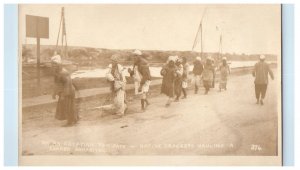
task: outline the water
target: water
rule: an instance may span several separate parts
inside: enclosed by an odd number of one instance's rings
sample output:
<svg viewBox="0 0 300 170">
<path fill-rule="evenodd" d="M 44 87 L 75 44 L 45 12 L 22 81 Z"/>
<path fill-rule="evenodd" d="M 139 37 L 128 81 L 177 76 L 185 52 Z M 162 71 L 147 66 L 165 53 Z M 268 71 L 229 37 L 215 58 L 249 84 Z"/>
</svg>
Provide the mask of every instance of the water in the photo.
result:
<svg viewBox="0 0 300 170">
<path fill-rule="evenodd" d="M 97 68 L 99 69 L 87 70 L 79 70 L 75 72 L 72 74 L 72 78 L 101 78 L 105 77 L 107 70 L 108 69 L 102 68 Z M 230 63 L 230 67 L 233 68 L 247 67 L 254 66 L 257 61 L 233 61 Z M 161 71 L 161 67 L 150 67 L 151 76 L 154 77 L 161 77 L 160 72 Z M 124 66 L 125 68 L 124 72 L 125 76 L 129 76 L 129 74 L 127 70 L 127 68 L 132 68 L 132 66 Z M 190 65 L 190 72 L 193 68 L 193 65 Z M 275 63 L 277 62 L 273 62 L 271 63 Z"/>
</svg>

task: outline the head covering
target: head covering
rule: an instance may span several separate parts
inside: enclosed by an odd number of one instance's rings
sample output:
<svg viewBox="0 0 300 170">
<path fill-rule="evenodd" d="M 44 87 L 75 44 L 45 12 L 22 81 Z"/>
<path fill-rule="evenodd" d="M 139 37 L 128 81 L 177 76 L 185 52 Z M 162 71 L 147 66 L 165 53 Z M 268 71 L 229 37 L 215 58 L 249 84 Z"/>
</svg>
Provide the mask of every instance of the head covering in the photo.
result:
<svg viewBox="0 0 300 170">
<path fill-rule="evenodd" d="M 118 54 L 114 54 L 111 56 L 111 60 L 117 62 L 118 62 L 119 58 L 119 55 Z"/>
<path fill-rule="evenodd" d="M 114 78 L 112 74 L 110 73 L 105 76 L 107 76 L 107 80 L 110 81 L 114 81 Z"/>
<path fill-rule="evenodd" d="M 209 56 L 208 55 L 207 60 L 212 60 L 212 58 L 213 57 Z"/>
<path fill-rule="evenodd" d="M 196 59 L 196 60 L 201 61 L 201 57 L 197 56 Z"/>
<path fill-rule="evenodd" d="M 51 61 L 52 63 L 61 64 L 62 63 L 60 55 L 53 55 L 55 56 L 51 57 Z"/>
<path fill-rule="evenodd" d="M 183 64 L 187 63 L 187 58 L 184 56 L 180 57 L 182 58 L 182 62 Z"/>
<path fill-rule="evenodd" d="M 179 57 L 177 60 L 177 62 L 182 62 L 183 61 L 182 58 Z"/>
<path fill-rule="evenodd" d="M 175 57 L 174 55 L 175 61 L 179 59 L 179 56 L 176 55 Z"/>
<path fill-rule="evenodd" d="M 222 60 L 227 60 L 227 58 L 226 57 L 222 57 Z"/>
<path fill-rule="evenodd" d="M 265 59 L 265 55 L 260 55 L 260 60 L 264 60 Z"/>
<path fill-rule="evenodd" d="M 140 50 L 136 50 L 132 53 L 139 56 L 143 55 L 142 54 L 142 52 Z"/>
<path fill-rule="evenodd" d="M 168 61 L 172 61 L 175 62 L 177 60 L 178 56 L 169 56 L 168 59 Z"/>
</svg>

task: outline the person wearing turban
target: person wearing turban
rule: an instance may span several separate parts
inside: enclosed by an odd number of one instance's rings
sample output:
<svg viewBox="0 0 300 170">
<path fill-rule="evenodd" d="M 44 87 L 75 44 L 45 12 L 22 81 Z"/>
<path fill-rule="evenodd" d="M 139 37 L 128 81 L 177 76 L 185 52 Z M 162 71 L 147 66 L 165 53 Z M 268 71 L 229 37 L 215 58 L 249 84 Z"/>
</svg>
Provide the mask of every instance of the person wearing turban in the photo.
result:
<svg viewBox="0 0 300 170">
<path fill-rule="evenodd" d="M 212 86 L 214 78 L 215 73 L 215 69 L 213 65 L 213 61 L 211 57 L 207 57 L 206 62 L 204 66 L 203 73 L 202 72 L 203 85 L 205 89 L 205 94 L 208 94 L 208 92 Z"/>
<path fill-rule="evenodd" d="M 71 126 L 77 123 L 79 119 L 79 117 L 75 104 L 75 90 L 77 89 L 72 80 L 70 74 L 66 69 L 62 67 L 62 61 L 60 55 L 55 52 L 53 57 L 51 59 L 52 66 L 54 71 L 54 85 L 55 83 L 54 90 L 52 96 L 53 99 L 56 99 L 56 96 L 58 96 L 58 100 L 56 110 L 55 118 L 59 120 L 67 120 L 67 124 L 64 126 Z"/>
<path fill-rule="evenodd" d="M 133 53 L 135 57 L 134 60 L 133 66 L 133 70 L 130 74 L 133 76 L 135 85 L 135 94 L 141 96 L 141 108 L 142 112 L 144 112 L 149 104 L 150 104 L 147 98 L 151 82 L 151 77 L 149 64 L 146 58 L 142 53 L 140 50 L 135 50 Z"/>
<path fill-rule="evenodd" d="M 193 64 L 194 64 L 193 71 L 194 76 L 195 90 L 195 94 L 199 93 L 198 92 L 199 87 L 200 85 L 201 77 L 203 70 L 203 65 L 201 61 L 201 59 L 198 55 L 196 58 L 196 59 Z"/>
<path fill-rule="evenodd" d="M 220 75 L 219 90 L 221 91 L 222 89 L 227 90 L 227 84 L 228 76 L 230 73 L 230 68 L 227 62 L 227 58 L 226 57 L 222 57 L 222 62 L 220 66 L 219 67 Z"/>
<path fill-rule="evenodd" d="M 119 55 L 115 54 L 111 56 L 111 64 L 109 64 L 107 69 L 106 76 L 107 79 L 110 84 L 111 94 L 111 95 L 113 99 L 113 103 L 110 108 L 114 115 L 115 113 L 117 117 L 118 118 L 123 117 L 125 113 L 127 106 L 125 102 L 126 96 L 125 92 L 126 80 L 124 72 L 125 69 L 123 68 L 121 64 L 119 64 Z"/>
<path fill-rule="evenodd" d="M 132 70 L 131 71 L 130 67 L 128 71 L 131 76 L 132 78 L 133 76 L 135 91 L 135 95 L 138 95 L 139 93 L 139 89 L 141 81 L 141 75 L 138 69 L 139 61 L 140 63 L 142 53 L 141 52 L 140 50 L 135 50 L 133 53 L 134 57 L 134 61 Z"/>
<path fill-rule="evenodd" d="M 160 73 L 163 77 L 161 88 L 161 93 L 164 94 L 169 97 L 167 103 L 166 102 L 166 107 L 170 106 L 171 102 L 172 103 L 174 96 L 175 87 L 174 86 L 174 82 L 176 78 L 177 74 L 176 72 L 177 68 L 175 64 L 176 60 L 176 57 L 172 56 L 169 56 L 167 62 L 162 68 L 161 72 Z"/>
<path fill-rule="evenodd" d="M 254 67 L 254 69 L 252 73 L 255 78 L 254 82 L 255 86 L 255 93 L 257 101 L 256 104 L 260 104 L 259 103 L 262 105 L 264 104 L 264 100 L 266 93 L 268 82 L 268 75 L 270 75 L 271 79 L 274 80 L 274 76 L 272 71 L 269 66 L 265 61 L 265 57 L 264 55 L 260 55 L 259 62 L 256 63 Z"/>
<path fill-rule="evenodd" d="M 182 62 L 182 59 L 178 57 L 176 58 L 178 58 L 175 63 L 176 67 L 176 77 L 174 81 L 175 95 L 176 95 L 175 102 L 178 102 L 181 95 L 182 89 L 182 84 L 183 78 L 182 78 L 184 70 Z"/>
</svg>

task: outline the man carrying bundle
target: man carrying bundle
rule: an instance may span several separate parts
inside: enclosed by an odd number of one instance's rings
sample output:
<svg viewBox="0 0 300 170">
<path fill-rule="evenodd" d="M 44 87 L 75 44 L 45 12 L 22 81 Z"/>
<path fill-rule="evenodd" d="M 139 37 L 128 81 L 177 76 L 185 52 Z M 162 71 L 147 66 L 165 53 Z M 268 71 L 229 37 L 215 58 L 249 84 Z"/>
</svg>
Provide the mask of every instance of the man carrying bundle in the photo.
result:
<svg viewBox="0 0 300 170">
<path fill-rule="evenodd" d="M 150 71 L 149 64 L 147 60 L 140 50 L 136 50 L 132 53 L 135 55 L 133 70 L 131 71 L 130 69 L 128 70 L 131 76 L 134 77 L 135 83 L 135 90 L 136 94 L 140 94 L 141 96 L 141 110 L 144 111 L 145 111 L 146 107 L 150 104 L 147 98 L 148 93 L 151 82 L 151 76 Z"/>
</svg>

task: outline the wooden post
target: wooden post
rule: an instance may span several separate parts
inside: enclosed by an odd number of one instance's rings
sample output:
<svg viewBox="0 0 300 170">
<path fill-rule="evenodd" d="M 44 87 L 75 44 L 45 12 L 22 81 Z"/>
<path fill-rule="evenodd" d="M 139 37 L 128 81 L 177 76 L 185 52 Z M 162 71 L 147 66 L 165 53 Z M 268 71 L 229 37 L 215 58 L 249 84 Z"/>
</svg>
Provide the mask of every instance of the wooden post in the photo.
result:
<svg viewBox="0 0 300 170">
<path fill-rule="evenodd" d="M 40 71 L 40 38 L 49 38 L 49 18 L 37 16 L 26 15 L 26 37 L 29 37 L 36 38 L 37 43 L 36 48 L 36 59 L 37 57 L 36 64 L 36 78 L 35 76 L 37 86 L 37 90 L 41 91 L 41 83 L 40 85 L 41 80 Z"/>
</svg>

